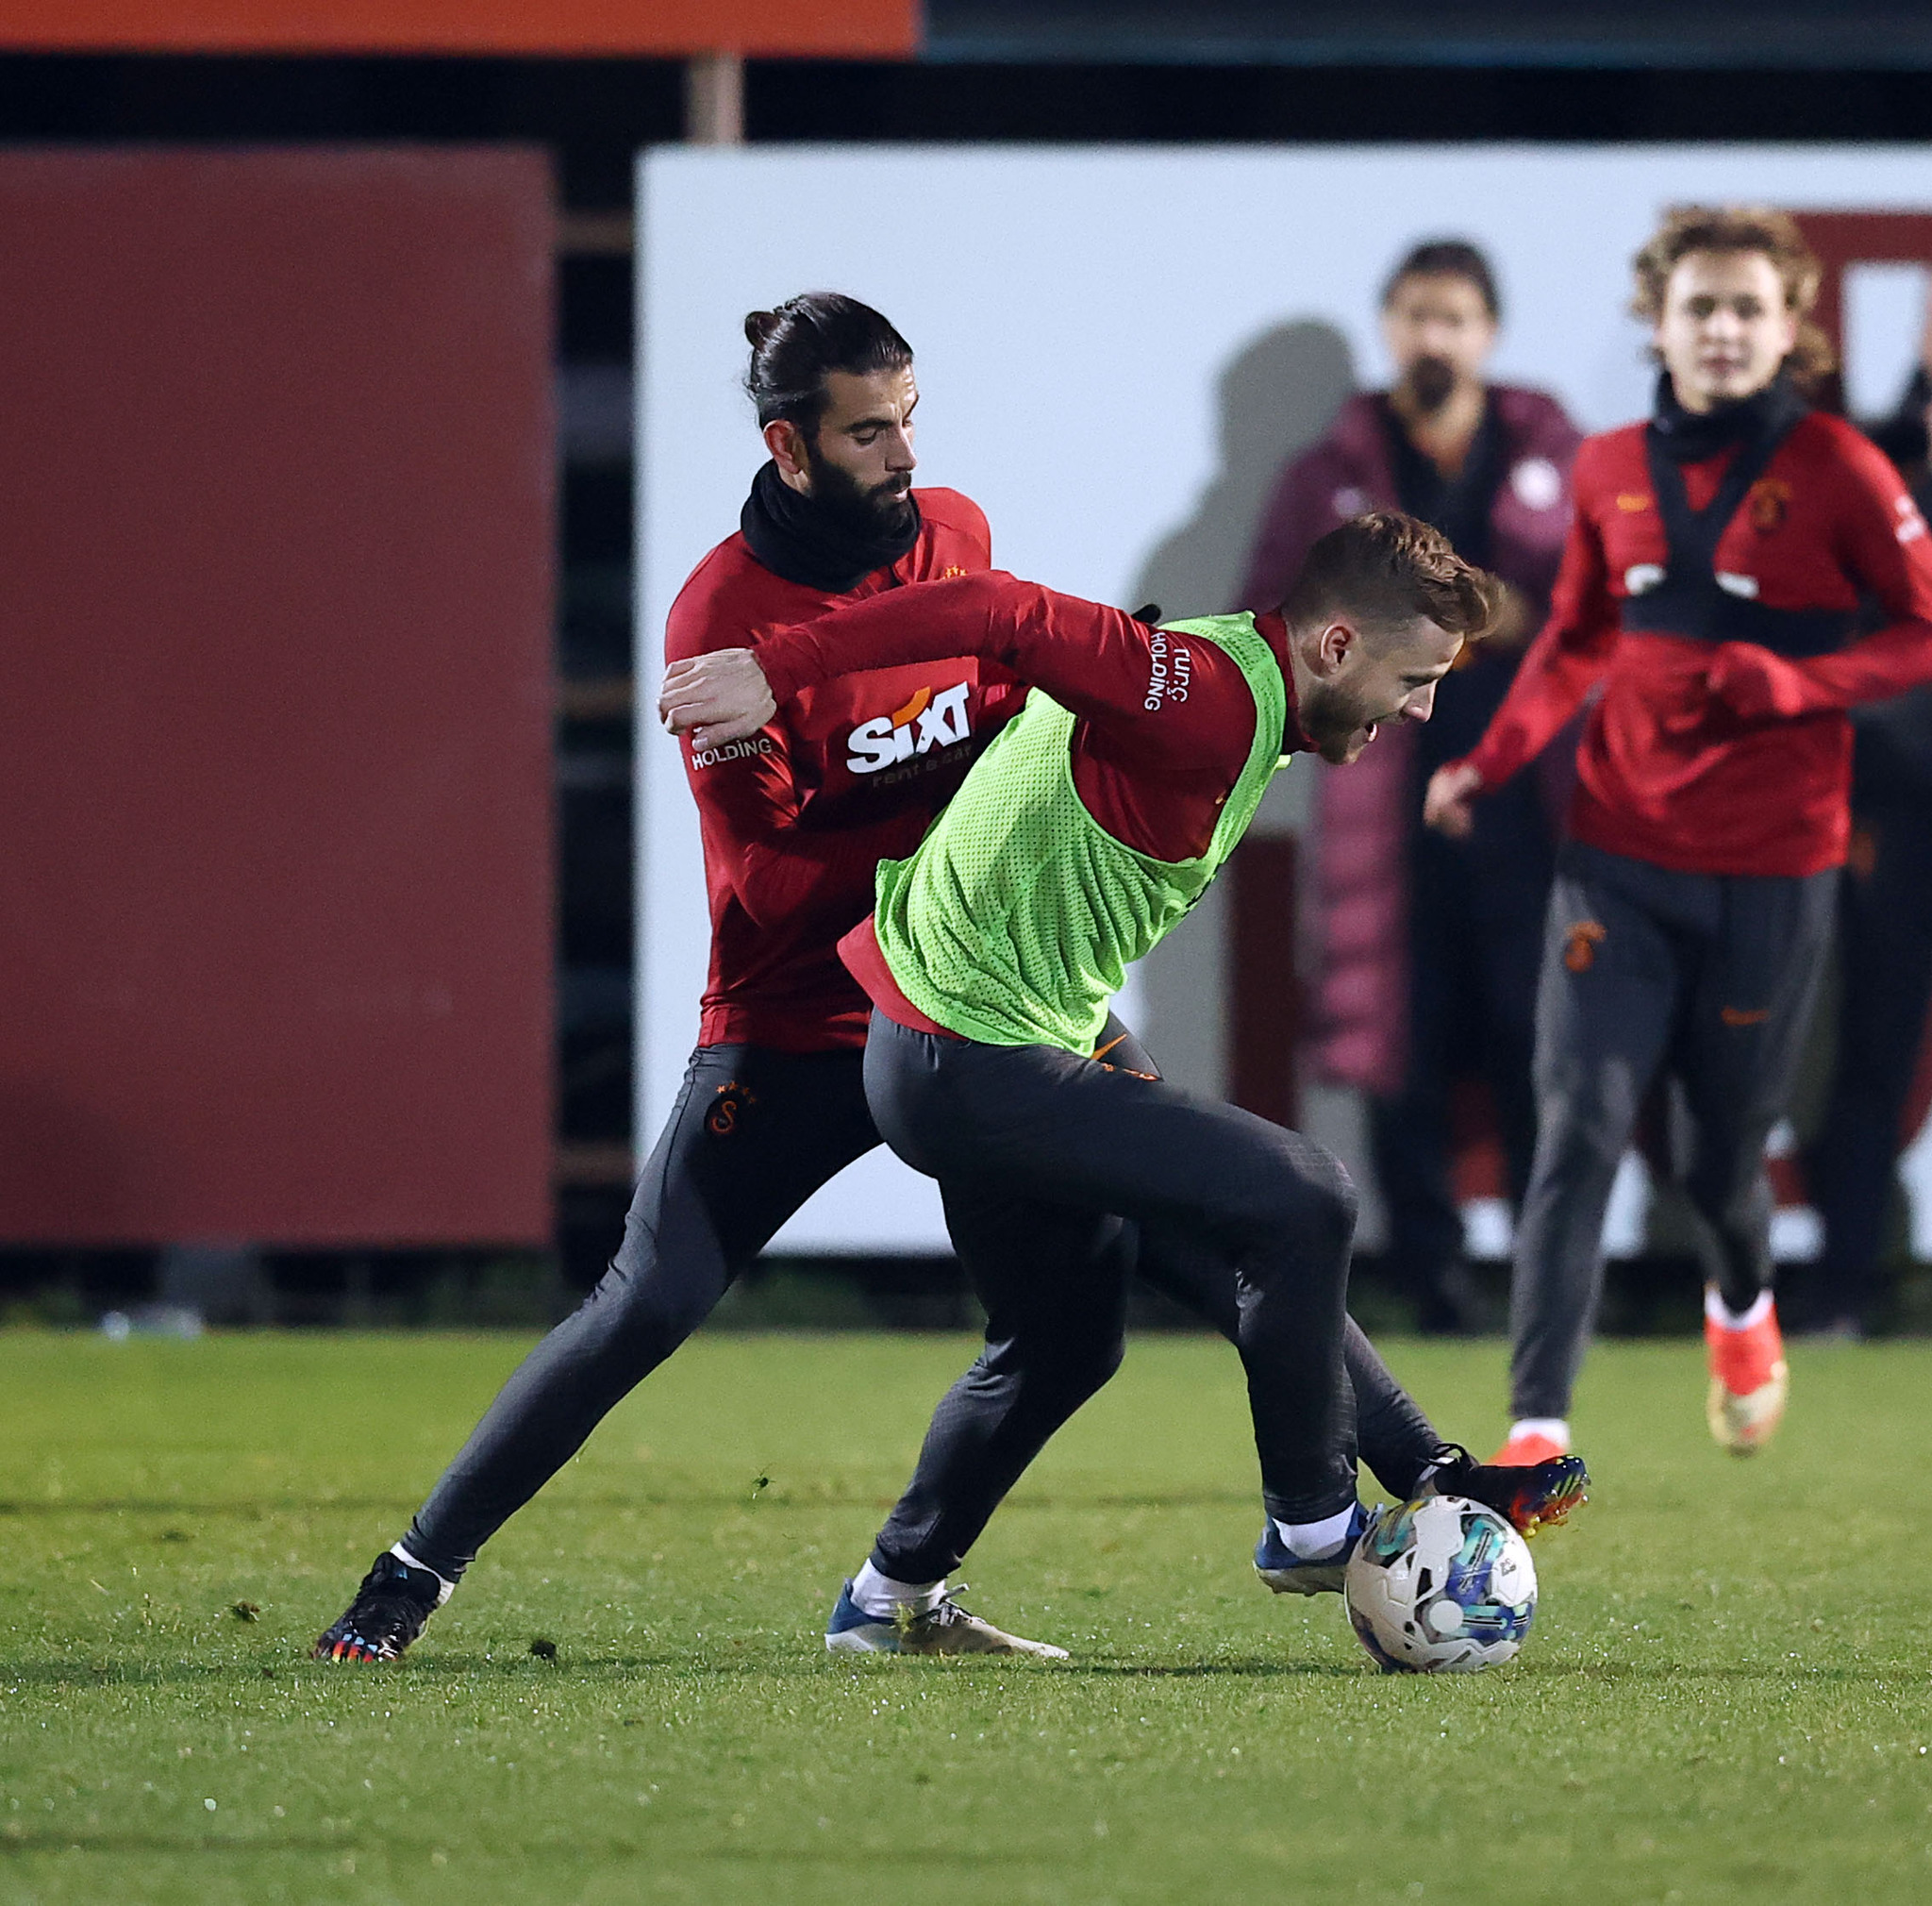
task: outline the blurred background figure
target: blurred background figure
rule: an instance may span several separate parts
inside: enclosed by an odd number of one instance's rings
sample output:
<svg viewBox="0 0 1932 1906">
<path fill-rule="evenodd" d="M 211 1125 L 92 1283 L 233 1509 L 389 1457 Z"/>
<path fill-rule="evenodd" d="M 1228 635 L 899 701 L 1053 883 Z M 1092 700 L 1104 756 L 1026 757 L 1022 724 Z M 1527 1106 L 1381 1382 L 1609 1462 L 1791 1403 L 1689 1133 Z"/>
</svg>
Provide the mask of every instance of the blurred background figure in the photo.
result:
<svg viewBox="0 0 1932 1906">
<path fill-rule="evenodd" d="M 1452 1090 L 1460 1079 L 1487 1083 L 1513 1199 L 1526 1184 L 1535 1134 L 1530 1073 L 1537 970 L 1559 806 L 1528 776 L 1484 808 L 1470 839 L 1453 842 L 1423 828 L 1421 793 L 1432 771 L 1473 747 L 1508 687 L 1524 645 L 1543 618 L 1568 524 L 1570 467 L 1580 435 L 1557 400 L 1540 391 L 1486 383 L 1483 372 L 1498 338 L 1501 305 L 1491 263 L 1474 244 L 1445 238 L 1418 244 L 1395 266 L 1383 292 L 1382 330 L 1396 376 L 1392 388 L 1351 396 L 1321 441 L 1283 468 L 1262 520 L 1241 601 L 1250 607 L 1277 601 L 1317 537 L 1361 511 L 1399 507 L 1442 529 L 1460 555 L 1498 574 L 1511 588 L 1511 614 L 1440 687 L 1432 722 L 1390 735 L 1345 777 L 1323 773 L 1318 791 L 1314 912 L 1319 959 L 1312 1060 L 1316 1077 L 1366 1094 L 1374 1162 L 1388 1216 L 1387 1267 L 1429 1333 L 1475 1324 L 1453 1170 Z M 1557 746 L 1547 757 L 1559 775 L 1568 752 Z"/>
<path fill-rule="evenodd" d="M 1932 998 L 1932 686 L 1854 711 L 1853 836 L 1840 891 L 1839 916 L 1840 985 L 1831 1082 L 1815 1141 L 1807 1155 L 1807 1185 L 1824 1222 L 1824 1244 L 1805 1328 L 1814 1332 L 1862 1336 L 1886 1300 L 1889 1281 L 1878 1269 L 1894 1204 L 1898 1156 L 1911 1135 L 1903 1129 Z M 1928 464 L 1928 430 L 1932 430 L 1932 308 L 1928 309 L 1919 365 L 1895 413 L 1870 432 L 1899 468 L 1922 511 L 1932 511 L 1932 464 Z"/>
</svg>

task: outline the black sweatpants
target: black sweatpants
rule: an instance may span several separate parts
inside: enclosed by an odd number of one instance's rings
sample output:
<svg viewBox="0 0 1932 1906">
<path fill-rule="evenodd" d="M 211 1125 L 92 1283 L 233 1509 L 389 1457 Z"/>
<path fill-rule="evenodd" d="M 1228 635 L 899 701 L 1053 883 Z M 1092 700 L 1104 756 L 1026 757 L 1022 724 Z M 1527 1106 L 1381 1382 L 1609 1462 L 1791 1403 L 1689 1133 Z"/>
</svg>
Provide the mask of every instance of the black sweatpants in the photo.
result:
<svg viewBox="0 0 1932 1906">
<path fill-rule="evenodd" d="M 1122 1216 L 1158 1229 L 1191 1229 L 1226 1257 L 1235 1301 L 1235 1342 L 1245 1369 L 1268 1513 L 1284 1520 L 1313 1521 L 1356 1499 L 1356 1409 L 1344 1360 L 1346 1287 L 1356 1194 L 1339 1162 L 1307 1139 L 1240 1110 L 1049 1046 L 1002 1047 L 912 1031 L 874 1013 L 866 1053 L 866 1093 L 880 1129 L 901 1159 L 939 1180 L 952 1239 L 989 1314 L 986 1350 L 938 1406 L 912 1481 L 877 1539 L 873 1565 L 901 1581 L 937 1580 L 957 1566 L 1013 1482 L 1057 1428 L 1109 1378 L 1121 1356 L 1124 1276 L 1114 1245 Z"/>
<path fill-rule="evenodd" d="M 405 1541 L 418 1561 L 457 1580 L 487 1539 L 574 1456 L 605 1414 L 694 1331 L 778 1229 L 827 1180 L 880 1142 L 863 1096 L 861 1054 L 843 1051 L 802 1055 L 738 1045 L 700 1047 L 693 1053 L 677 1101 L 636 1187 L 621 1248 L 584 1303 L 545 1336 L 512 1375 L 422 1507 Z"/>
<path fill-rule="evenodd" d="M 1402 1089 L 1368 1102 L 1373 1157 L 1390 1224 L 1384 1269 L 1414 1302 L 1424 1330 L 1453 1329 L 1461 1321 L 1451 1280 L 1464 1252 L 1461 1216 L 1453 1183 L 1451 1094 L 1459 1078 L 1481 1078 L 1490 1088 L 1507 1169 L 1509 1195 L 1520 1205 L 1531 1170 L 1537 1124 L 1531 1085 L 1535 997 L 1555 853 L 1538 777 L 1524 774 L 1480 805 L 1471 839 L 1455 842 L 1419 825 L 1408 842 L 1408 1021 Z"/>
<path fill-rule="evenodd" d="M 1564 1417 L 1602 1290 L 1601 1231 L 1612 1182 L 1653 1080 L 1666 1075 L 1677 1088 L 1674 1167 L 1695 1214 L 1706 1274 L 1733 1310 L 1746 1309 L 1769 1283 L 1772 1198 L 1764 1166 L 1764 1144 L 1787 1107 L 1830 939 L 1835 873 L 1797 878 L 1686 874 L 1571 842 L 1563 848 L 1553 886 L 1538 1005 L 1536 1070 L 1540 1136 L 1519 1226 L 1512 1289 L 1512 1409 L 1518 1417 Z"/>
<path fill-rule="evenodd" d="M 575 1455 L 600 1419 L 694 1331 L 773 1235 L 823 1183 L 881 1141 L 865 1101 L 861 1052 L 791 1055 L 758 1046 L 699 1047 L 673 1112 L 636 1189 L 622 1246 L 603 1279 L 576 1312 L 550 1331 L 511 1376 L 417 1515 L 405 1544 L 425 1564 L 457 1580 L 490 1536 Z M 1090 1373 L 1118 1362 L 1122 1339 L 1120 1278 L 1130 1269 L 1233 1340 L 1240 1329 L 1240 1300 L 1230 1262 L 1191 1231 L 1110 1223 L 1098 1248 L 1111 1255 L 1101 1304 L 1052 1348 Z M 1351 1321 L 1346 1339 L 1365 1459 L 1387 1489 L 1407 1497 L 1441 1444 L 1432 1426 Z M 1142 1073 L 1156 1070 L 1140 1044 L 1115 1020 L 1103 1037 L 1111 1060 Z M 1018 1453 L 1022 1469 L 1055 1426 L 1030 1428 L 1024 1413 L 1019 1424 L 988 1438 Z M 992 1419 L 1005 1415 L 1020 1382 L 1010 1370 L 977 1392 L 978 1406 Z M 1098 1329 L 1106 1347 L 1085 1347 L 1086 1332 Z M 974 1501 L 987 1495 L 987 1485 L 968 1483 Z"/>
</svg>

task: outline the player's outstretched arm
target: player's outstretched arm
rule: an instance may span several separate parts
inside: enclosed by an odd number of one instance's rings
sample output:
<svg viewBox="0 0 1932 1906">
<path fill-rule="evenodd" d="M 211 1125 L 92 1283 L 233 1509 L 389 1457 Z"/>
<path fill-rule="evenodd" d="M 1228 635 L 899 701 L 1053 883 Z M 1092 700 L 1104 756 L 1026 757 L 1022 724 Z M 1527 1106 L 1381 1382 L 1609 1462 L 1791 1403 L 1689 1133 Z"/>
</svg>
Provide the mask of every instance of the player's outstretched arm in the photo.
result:
<svg viewBox="0 0 1932 1906">
<path fill-rule="evenodd" d="M 1116 735 L 1150 766 L 1198 761 L 1225 719 L 1215 691 L 1229 686 L 1240 699 L 1248 694 L 1232 662 L 1218 671 L 1206 650 L 1191 656 L 1188 693 L 1157 693 L 1169 680 L 1174 637 L 1121 610 L 996 572 L 956 579 L 926 581 L 890 591 L 778 632 L 762 643 L 758 653 L 767 685 L 779 703 L 830 676 L 970 655 L 996 663 L 1014 679 L 1040 688 L 1078 716 Z"/>
<path fill-rule="evenodd" d="M 1506 697 L 1470 756 L 1439 769 L 1425 794 L 1425 820 L 1454 839 L 1467 833 L 1471 822 L 1470 802 L 1480 794 L 1499 788 L 1542 751 L 1580 707 L 1606 671 L 1618 638 L 1617 610 L 1608 591 L 1607 566 L 1594 523 L 1581 508 L 1573 520 L 1547 621 L 1527 650 Z"/>
</svg>

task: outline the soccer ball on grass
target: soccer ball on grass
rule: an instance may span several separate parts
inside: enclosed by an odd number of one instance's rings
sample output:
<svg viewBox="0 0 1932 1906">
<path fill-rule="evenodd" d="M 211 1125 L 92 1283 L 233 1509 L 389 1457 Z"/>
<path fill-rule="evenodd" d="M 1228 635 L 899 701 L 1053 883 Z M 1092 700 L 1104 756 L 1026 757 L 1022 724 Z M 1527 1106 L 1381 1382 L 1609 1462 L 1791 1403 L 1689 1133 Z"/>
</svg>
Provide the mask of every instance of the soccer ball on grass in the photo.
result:
<svg viewBox="0 0 1932 1906">
<path fill-rule="evenodd" d="M 1366 1650 L 1388 1672 L 1472 1672 L 1506 1662 L 1517 1653 L 1531 1623 L 1538 1598 L 1535 1567 L 1522 1535 L 1498 1513 L 1467 1498 L 1447 1496 L 1423 1498 L 1388 1509 L 1361 1538 L 1345 1570 L 1344 1594 L 1352 1626 Z"/>
</svg>

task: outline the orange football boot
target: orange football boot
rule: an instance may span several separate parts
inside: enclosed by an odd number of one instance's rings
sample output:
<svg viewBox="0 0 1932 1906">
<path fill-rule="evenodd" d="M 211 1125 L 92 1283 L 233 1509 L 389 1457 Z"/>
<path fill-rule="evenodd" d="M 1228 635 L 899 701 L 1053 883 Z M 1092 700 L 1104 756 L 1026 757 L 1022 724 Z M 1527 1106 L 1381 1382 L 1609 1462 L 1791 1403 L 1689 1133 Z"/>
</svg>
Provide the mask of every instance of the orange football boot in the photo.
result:
<svg viewBox="0 0 1932 1906">
<path fill-rule="evenodd" d="M 1570 1453 L 1567 1444 L 1539 1430 L 1515 1430 L 1490 1462 L 1490 1466 L 1511 1467 L 1531 1467 L 1552 1462 Z"/>
<path fill-rule="evenodd" d="M 1754 1453 L 1768 1442 L 1783 1418 L 1788 1396 L 1788 1368 L 1774 1305 L 1766 1299 L 1761 1315 L 1741 1329 L 1729 1326 L 1718 1315 L 1715 1295 L 1707 1296 L 1705 1329 L 1710 1380 L 1707 1404 L 1707 1420 L 1713 1438 L 1723 1447 L 1739 1457 Z"/>
</svg>

